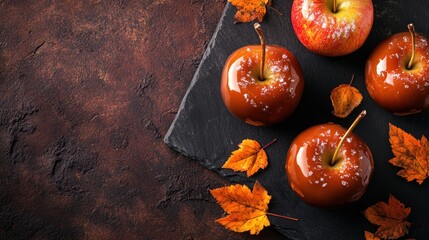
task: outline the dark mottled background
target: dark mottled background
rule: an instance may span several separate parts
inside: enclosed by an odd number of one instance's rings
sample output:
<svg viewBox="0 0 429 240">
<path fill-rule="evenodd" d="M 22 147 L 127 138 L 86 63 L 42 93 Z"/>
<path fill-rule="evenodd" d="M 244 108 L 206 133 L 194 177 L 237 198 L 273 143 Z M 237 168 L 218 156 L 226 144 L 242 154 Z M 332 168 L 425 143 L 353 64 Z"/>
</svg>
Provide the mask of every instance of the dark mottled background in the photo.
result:
<svg viewBox="0 0 429 240">
<path fill-rule="evenodd" d="M 213 221 L 224 213 L 208 193 L 208 189 L 227 185 L 226 181 L 197 163 L 170 150 L 162 140 L 172 121 L 204 51 L 220 17 L 226 2 L 217 0 L 185 1 L 166 0 L 154 1 L 103 1 L 99 0 L 85 1 L 16 1 L 0 0 L 0 239 L 248 239 L 250 235 L 229 232 Z M 281 235 L 269 228 L 253 239 L 281 239 Z"/>
</svg>

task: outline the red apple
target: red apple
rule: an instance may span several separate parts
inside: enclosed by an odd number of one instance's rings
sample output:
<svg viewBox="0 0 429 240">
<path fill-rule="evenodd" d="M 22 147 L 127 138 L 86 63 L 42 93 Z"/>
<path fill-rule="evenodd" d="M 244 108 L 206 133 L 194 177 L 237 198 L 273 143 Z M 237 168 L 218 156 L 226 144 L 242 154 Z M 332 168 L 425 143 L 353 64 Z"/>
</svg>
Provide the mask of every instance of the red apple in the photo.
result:
<svg viewBox="0 0 429 240">
<path fill-rule="evenodd" d="M 221 95 L 227 109 L 234 115 L 249 124 L 257 126 L 261 126 L 272 125 L 281 122 L 292 114 L 296 108 L 301 98 L 304 86 L 304 81 L 302 69 L 298 61 L 291 52 L 282 47 L 273 45 L 265 46 L 265 42 L 259 24 L 255 23 L 255 27 L 260 35 L 262 46 L 254 45 L 246 46 L 237 50 L 228 57 L 223 69 L 221 81 Z"/>
<path fill-rule="evenodd" d="M 429 108 L 429 43 L 427 38 L 420 34 L 415 33 L 413 25 L 409 24 L 409 32 L 398 33 L 388 38 L 382 42 L 374 49 L 366 63 L 366 68 L 365 72 L 367 89 L 370 95 L 378 105 L 398 115 L 405 115 L 419 112 Z"/>
<path fill-rule="evenodd" d="M 374 169 L 373 158 L 370 150 L 363 140 L 351 132 L 354 127 L 361 118 L 366 114 L 364 110 L 348 130 L 334 123 L 329 123 L 313 126 L 299 134 L 293 141 L 288 150 L 285 167 L 289 183 L 292 189 L 302 200 L 308 204 L 319 207 L 334 207 L 357 201 L 363 195 L 370 180 Z"/>
<path fill-rule="evenodd" d="M 374 15 L 372 0 L 294 0 L 291 12 L 291 19 L 294 30 L 298 38 L 303 45 L 311 51 L 323 56 L 342 56 L 353 52 L 362 46 L 369 34 L 372 27 Z"/>
</svg>

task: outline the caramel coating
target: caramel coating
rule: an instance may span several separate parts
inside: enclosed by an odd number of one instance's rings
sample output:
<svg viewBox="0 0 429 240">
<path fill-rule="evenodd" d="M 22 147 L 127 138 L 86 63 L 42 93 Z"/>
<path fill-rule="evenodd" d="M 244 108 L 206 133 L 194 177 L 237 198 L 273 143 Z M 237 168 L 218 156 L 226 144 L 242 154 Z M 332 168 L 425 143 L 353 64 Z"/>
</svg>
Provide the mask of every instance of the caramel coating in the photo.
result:
<svg viewBox="0 0 429 240">
<path fill-rule="evenodd" d="M 249 124 L 257 126 L 273 125 L 282 121 L 291 115 L 296 108 L 301 98 L 304 86 L 303 72 L 297 59 L 287 50 L 279 46 L 266 46 L 266 57 L 264 71 L 265 80 L 260 80 L 259 67 L 261 47 L 257 45 L 253 45 L 240 48 L 229 56 L 223 68 L 221 83 L 221 94 L 225 105 L 232 114 Z"/>
<path fill-rule="evenodd" d="M 293 141 L 288 151 L 285 168 L 289 183 L 292 189 L 302 200 L 308 204 L 319 207 L 334 207 L 357 201 L 364 193 L 371 179 L 374 167 L 373 158 L 370 149 L 359 137 L 352 133 L 347 137 L 340 149 L 337 162 L 331 166 L 332 157 L 338 143 L 346 131 L 343 127 L 332 123 L 328 123 L 311 127 L 298 135 Z"/>
<path fill-rule="evenodd" d="M 398 115 L 405 115 L 419 112 L 425 109 L 429 108 L 429 44 L 426 38 L 416 33 L 416 51 L 414 63 L 411 69 L 406 69 L 412 52 L 411 37 L 408 32 L 404 32 L 393 35 L 378 45 L 367 60 L 365 73 L 367 90 L 376 103 L 382 107 Z"/>
</svg>

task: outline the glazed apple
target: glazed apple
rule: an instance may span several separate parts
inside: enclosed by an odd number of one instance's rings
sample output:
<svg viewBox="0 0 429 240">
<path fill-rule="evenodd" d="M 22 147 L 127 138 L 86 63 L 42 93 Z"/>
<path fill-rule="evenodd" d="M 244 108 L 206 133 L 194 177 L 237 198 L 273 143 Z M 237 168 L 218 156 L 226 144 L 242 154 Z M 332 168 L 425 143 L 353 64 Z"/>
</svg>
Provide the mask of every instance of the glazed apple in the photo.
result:
<svg viewBox="0 0 429 240">
<path fill-rule="evenodd" d="M 272 125 L 281 122 L 292 114 L 300 101 L 304 86 L 303 72 L 299 63 L 292 53 L 282 47 L 274 45 L 270 45 L 266 46 L 260 25 L 256 23 L 255 28 L 260 37 L 261 45 L 251 45 L 243 47 L 237 50 L 228 57 L 223 69 L 221 81 L 221 95 L 227 109 L 234 115 L 249 124 L 257 126 L 263 126 Z"/>
<path fill-rule="evenodd" d="M 398 33 L 388 38 L 379 44 L 373 51 L 367 61 L 365 70 L 366 84 L 367 89 L 370 95 L 378 105 L 398 115 L 404 115 L 416 113 L 429 108 L 429 46 L 428 39 L 422 35 L 416 33 L 412 24 L 408 24 L 409 32 Z"/>
<path fill-rule="evenodd" d="M 348 130 L 334 123 L 328 123 L 314 126 L 309 128 L 298 135 L 291 144 L 287 154 L 285 169 L 289 183 L 293 191 L 307 204 L 319 207 L 336 207 L 357 201 L 364 193 L 369 183 L 374 169 L 373 158 L 370 150 L 363 140 L 351 132 L 354 127 L 357 123 L 367 112 L 363 111 L 354 122 Z"/>
<path fill-rule="evenodd" d="M 309 50 L 320 55 L 327 56 L 342 56 L 353 52 L 362 46 L 369 34 L 372 27 L 374 15 L 373 4 L 371 0 L 293 0 L 291 14 L 291 19 L 294 30 L 301 43 Z"/>
</svg>

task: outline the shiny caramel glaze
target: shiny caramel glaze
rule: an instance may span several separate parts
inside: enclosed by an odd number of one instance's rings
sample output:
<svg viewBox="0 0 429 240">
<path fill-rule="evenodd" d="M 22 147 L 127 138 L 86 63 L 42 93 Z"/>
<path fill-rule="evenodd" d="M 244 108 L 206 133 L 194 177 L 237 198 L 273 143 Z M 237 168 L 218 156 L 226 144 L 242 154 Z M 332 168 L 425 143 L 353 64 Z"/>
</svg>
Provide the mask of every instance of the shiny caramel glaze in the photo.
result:
<svg viewBox="0 0 429 240">
<path fill-rule="evenodd" d="M 293 141 L 287 153 L 285 169 L 289 183 L 294 192 L 306 203 L 318 207 L 332 207 L 339 206 L 356 201 L 363 195 L 371 178 L 374 167 L 373 158 L 370 149 L 359 137 L 352 133 L 345 140 L 340 150 L 336 164 L 332 166 L 330 162 L 337 145 L 341 138 L 347 130 L 338 125 L 332 123 L 328 123 L 311 127 L 298 135 Z"/>
<path fill-rule="evenodd" d="M 411 57 L 412 49 L 410 33 L 404 32 L 393 35 L 378 45 L 367 60 L 365 73 L 366 79 L 366 85 L 370 95 L 378 105 L 396 114 L 403 115 L 419 112 L 429 107 L 429 44 L 426 38 L 420 35 L 416 34 L 416 51 L 414 63 L 411 69 L 406 68 Z"/>
<path fill-rule="evenodd" d="M 226 106 L 231 113 L 247 123 L 257 126 L 272 125 L 280 122 L 290 116 L 297 106 L 301 98 L 304 86 L 303 72 L 297 59 L 288 51 L 283 47 L 271 45 L 266 47 L 266 58 L 264 72 L 265 80 L 260 80 L 259 67 L 261 47 L 257 45 L 253 45 L 240 48 L 229 56 L 223 68 L 221 83 L 221 95 Z"/>
</svg>

